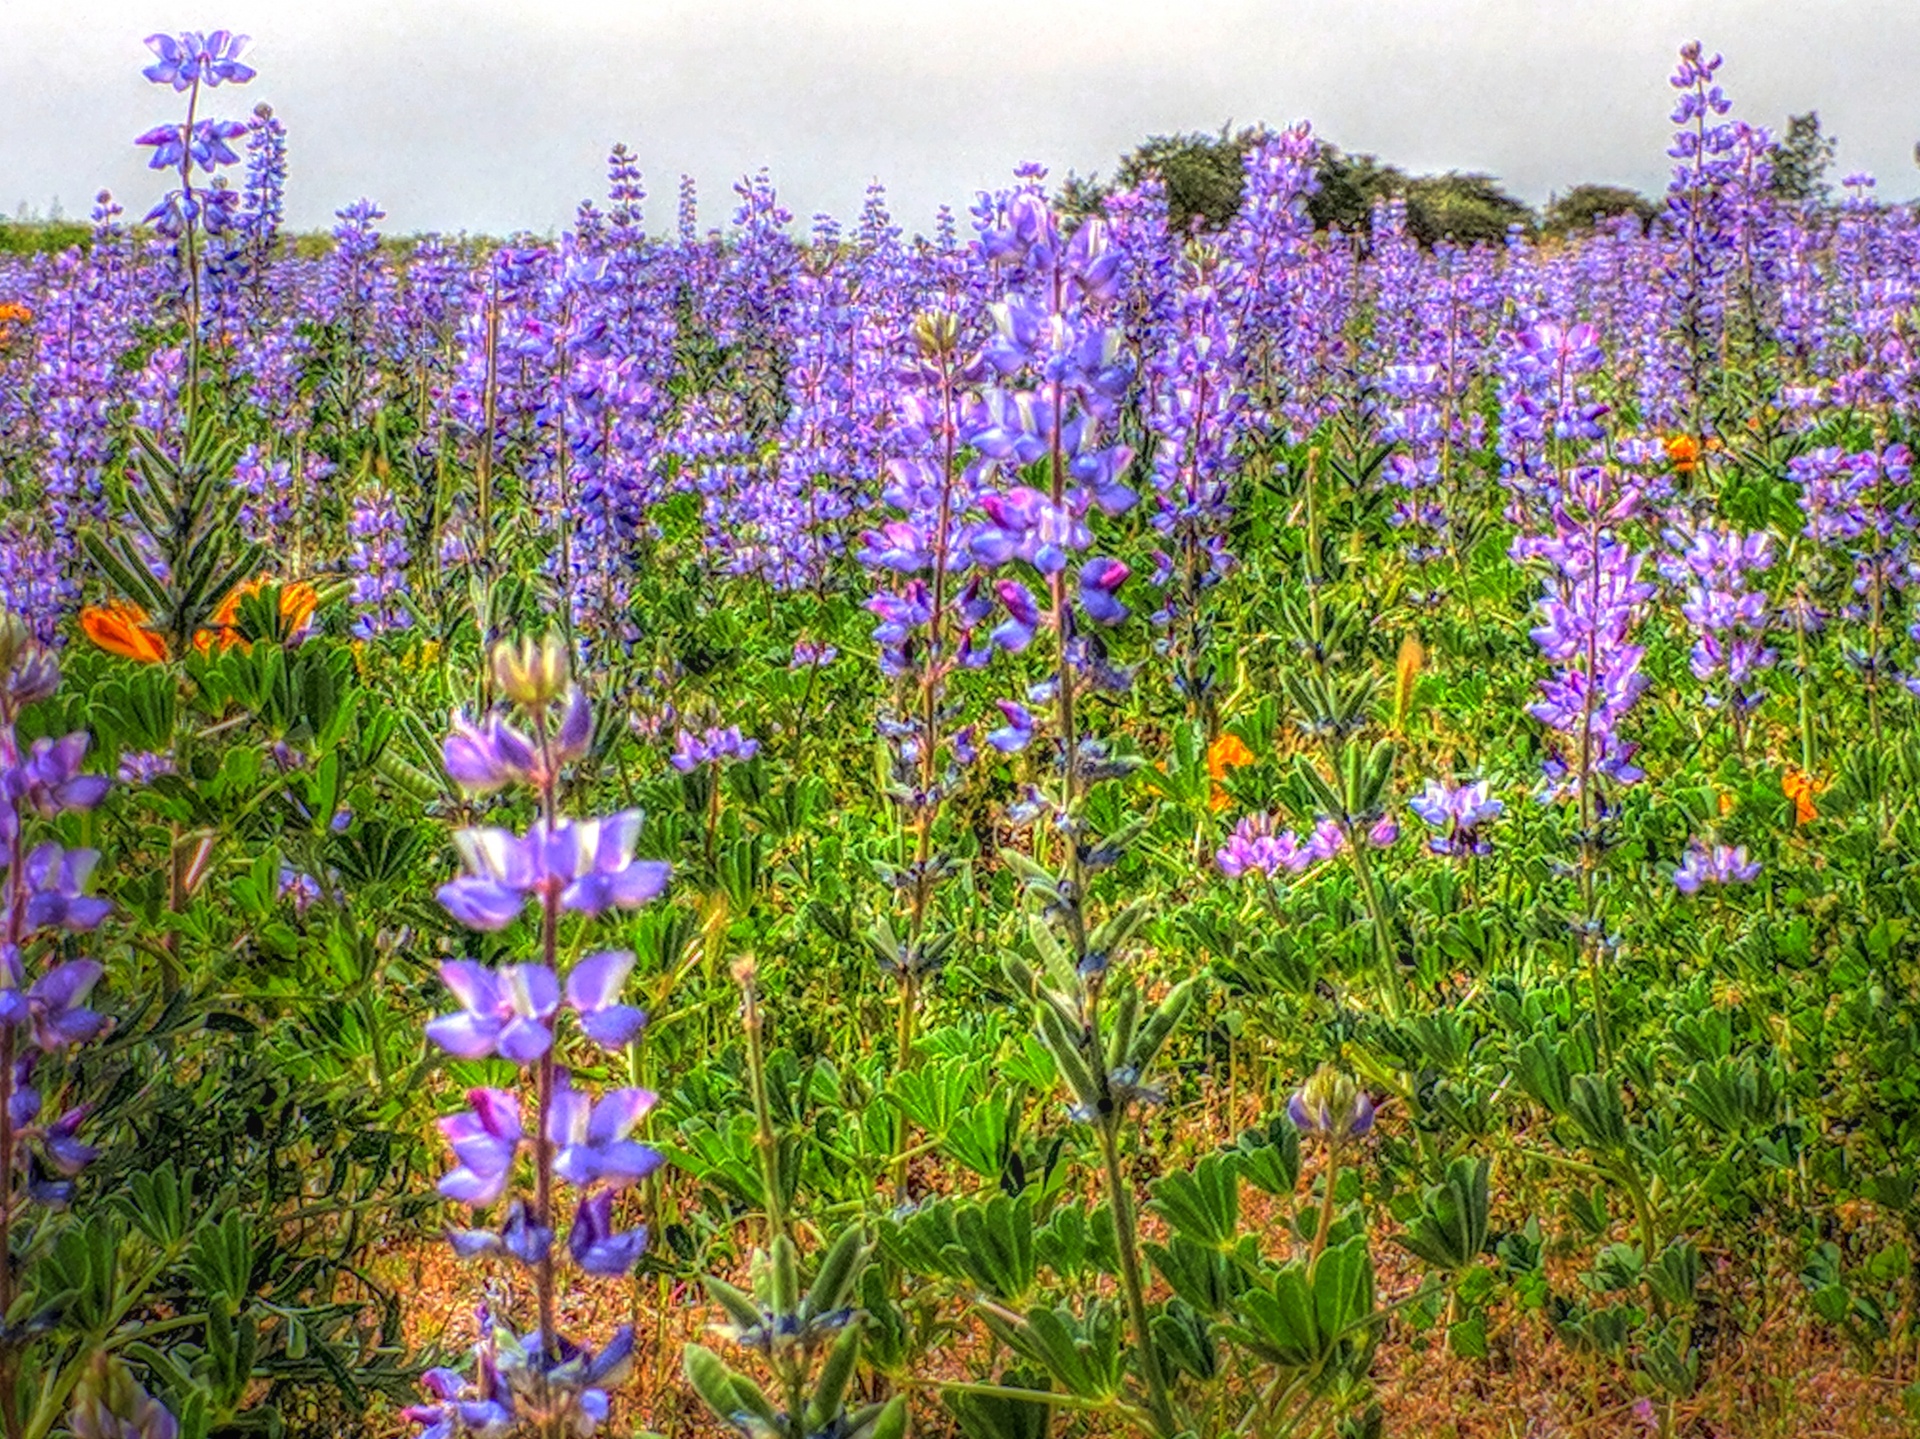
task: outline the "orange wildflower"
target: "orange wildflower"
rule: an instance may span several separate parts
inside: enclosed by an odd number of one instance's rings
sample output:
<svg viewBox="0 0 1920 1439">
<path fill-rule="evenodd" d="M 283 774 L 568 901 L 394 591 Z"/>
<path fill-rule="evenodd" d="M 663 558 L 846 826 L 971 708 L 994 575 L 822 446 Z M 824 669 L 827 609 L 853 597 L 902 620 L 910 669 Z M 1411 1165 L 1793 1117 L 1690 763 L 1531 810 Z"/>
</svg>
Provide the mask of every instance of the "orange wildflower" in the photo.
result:
<svg viewBox="0 0 1920 1439">
<path fill-rule="evenodd" d="M 146 626 L 148 615 L 144 609 L 129 602 L 116 602 L 108 605 L 83 607 L 79 615 L 82 632 L 97 646 L 111 653 L 145 663 L 163 662 L 168 656 L 164 639 Z"/>
<path fill-rule="evenodd" d="M 1784 794 L 1795 803 L 1795 824 L 1803 826 L 1812 822 L 1819 815 L 1814 797 L 1819 787 L 1813 777 L 1790 766 L 1783 773 L 1782 786 Z"/>
<path fill-rule="evenodd" d="M 225 596 L 211 618 L 213 629 L 199 631 L 195 637 L 195 646 L 203 656 L 217 639 L 222 652 L 245 642 L 237 628 L 241 603 L 246 597 L 257 594 L 274 581 L 269 576 L 259 576 L 236 587 Z M 279 591 L 279 613 L 290 638 L 301 637 L 310 625 L 318 604 L 318 595 L 312 586 L 302 582 L 282 584 Z"/>
<path fill-rule="evenodd" d="M 1677 434 L 1667 438 L 1664 443 L 1665 450 L 1677 473 L 1690 474 L 1697 466 L 1702 449 L 1700 442 L 1690 435 Z"/>
<path fill-rule="evenodd" d="M 1255 758 L 1251 750 L 1235 735 L 1227 733 L 1218 737 L 1209 747 L 1207 759 L 1209 776 L 1213 782 L 1211 801 L 1213 809 L 1220 810 L 1230 806 L 1231 798 L 1224 787 L 1223 782 L 1229 770 L 1253 763 Z"/>
</svg>

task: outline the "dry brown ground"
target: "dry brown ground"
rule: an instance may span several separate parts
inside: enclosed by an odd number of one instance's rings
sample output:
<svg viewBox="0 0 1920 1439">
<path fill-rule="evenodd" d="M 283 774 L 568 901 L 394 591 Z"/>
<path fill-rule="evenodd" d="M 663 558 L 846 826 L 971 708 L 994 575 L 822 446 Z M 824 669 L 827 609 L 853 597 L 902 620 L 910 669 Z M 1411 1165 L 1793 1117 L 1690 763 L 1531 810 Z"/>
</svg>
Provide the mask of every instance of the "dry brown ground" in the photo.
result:
<svg viewBox="0 0 1920 1439">
<path fill-rule="evenodd" d="M 1488 1360 L 1466 1361 L 1447 1355 L 1432 1338 L 1397 1324 L 1378 1352 L 1373 1372 L 1389 1435 L 1434 1439 L 1652 1439 L 1654 1433 L 1607 1366 L 1550 1339 L 1542 1319 L 1528 1314 L 1493 1327 Z M 1866 1372 L 1829 1332 L 1796 1307 L 1784 1306 L 1757 1333 L 1721 1338 L 1700 1393 L 1674 1409 L 1674 1439 L 1914 1439 L 1920 1428 L 1902 1416 L 1903 1375 Z M 636 1325 L 638 1364 L 618 1399 L 613 1435 L 646 1429 L 677 1439 L 704 1439 L 722 1433 L 688 1391 L 679 1373 L 680 1348 L 716 1317 L 696 1288 L 649 1278 L 632 1287 L 600 1284 L 567 1297 L 559 1315 L 563 1333 L 601 1336 L 623 1321 Z M 374 1267 L 405 1295 L 409 1344 L 460 1349 L 471 1342 L 478 1271 L 453 1259 L 442 1244 L 418 1242 L 386 1250 Z M 1390 1245 L 1376 1246 L 1383 1297 L 1408 1293 L 1418 1281 L 1417 1269 Z M 930 1394 L 915 1405 L 915 1434 L 947 1436 L 956 1433 Z M 383 1437 L 407 1432 L 391 1411 L 370 1416 L 369 1433 Z M 966 1376 L 968 1354 L 951 1351 L 931 1379 Z M 1104 1436 L 1100 1427 L 1061 1420 L 1055 1433 Z M 518 1313 L 530 1310 L 529 1295 L 508 1292 Z"/>
</svg>

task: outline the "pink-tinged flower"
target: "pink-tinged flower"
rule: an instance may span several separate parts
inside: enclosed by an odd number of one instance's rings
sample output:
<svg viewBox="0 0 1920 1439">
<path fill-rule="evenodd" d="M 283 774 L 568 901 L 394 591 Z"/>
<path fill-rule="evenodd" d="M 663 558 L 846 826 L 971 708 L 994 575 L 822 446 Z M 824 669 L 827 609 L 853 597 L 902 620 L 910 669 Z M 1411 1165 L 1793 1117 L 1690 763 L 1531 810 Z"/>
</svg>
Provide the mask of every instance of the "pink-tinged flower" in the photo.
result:
<svg viewBox="0 0 1920 1439">
<path fill-rule="evenodd" d="M 496 1202 L 507 1185 L 518 1149 L 525 1138 L 518 1100 L 512 1093 L 496 1089 L 476 1088 L 467 1093 L 472 1109 L 441 1118 L 438 1128 L 453 1150 L 459 1165 L 440 1180 L 438 1188 L 445 1197 L 481 1208 Z"/>
<path fill-rule="evenodd" d="M 1273 817 L 1262 814 L 1244 817 L 1235 828 L 1225 845 L 1216 852 L 1216 865 L 1225 876 L 1234 880 L 1251 873 L 1271 878 L 1282 870 L 1298 873 L 1316 857 L 1303 847 L 1292 830 L 1275 833 Z"/>
<path fill-rule="evenodd" d="M 1034 730 L 1034 722 L 1030 711 L 1017 701 L 1003 699 L 995 701 L 1007 723 L 987 736 L 987 743 L 1001 753 L 1010 754 L 1024 750 L 1032 741 Z"/>
<path fill-rule="evenodd" d="M 1504 811 L 1503 802 L 1490 798 L 1488 781 L 1482 780 L 1455 788 L 1439 780 L 1429 780 L 1423 793 L 1409 802 L 1409 808 L 1424 822 L 1440 832 L 1428 840 L 1429 846 L 1435 853 L 1446 855 L 1485 855 L 1492 849 L 1481 830 Z"/>
<path fill-rule="evenodd" d="M 1113 626 L 1125 620 L 1130 612 L 1117 598 L 1117 591 L 1131 573 L 1129 567 L 1117 559 L 1096 557 L 1085 562 L 1079 574 L 1079 597 L 1083 608 L 1090 619 L 1103 626 Z"/>
</svg>

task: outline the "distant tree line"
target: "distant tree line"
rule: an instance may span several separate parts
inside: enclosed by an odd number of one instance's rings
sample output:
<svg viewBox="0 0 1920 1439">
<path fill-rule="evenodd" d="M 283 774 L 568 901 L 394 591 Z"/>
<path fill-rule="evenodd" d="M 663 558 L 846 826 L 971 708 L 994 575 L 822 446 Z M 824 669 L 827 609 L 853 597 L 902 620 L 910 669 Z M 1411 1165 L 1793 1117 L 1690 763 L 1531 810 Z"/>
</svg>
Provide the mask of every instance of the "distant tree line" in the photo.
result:
<svg viewBox="0 0 1920 1439">
<path fill-rule="evenodd" d="M 1633 214 L 1644 227 L 1660 212 L 1660 203 L 1634 190 L 1613 184 L 1584 183 L 1552 196 L 1541 212 L 1506 191 L 1494 175 L 1464 170 L 1415 176 L 1370 154 L 1348 152 L 1323 141 L 1317 171 L 1319 189 L 1308 201 L 1317 227 L 1365 231 L 1377 201 L 1397 195 L 1405 200 L 1409 233 L 1426 246 L 1446 238 L 1460 244 L 1501 241 L 1515 225 L 1529 234 L 1572 234 L 1619 215 Z M 1075 214 L 1093 214 L 1108 196 L 1157 175 L 1166 186 L 1170 223 L 1177 231 L 1221 229 L 1234 217 L 1240 204 L 1245 152 L 1271 133 L 1256 125 L 1234 130 L 1229 123 L 1216 133 L 1194 132 L 1152 136 L 1121 159 L 1110 180 L 1069 174 L 1059 197 L 1064 208 Z M 1785 132 L 1769 149 L 1774 194 L 1785 203 L 1818 206 L 1829 202 L 1832 190 L 1826 179 L 1838 142 L 1822 133 L 1817 111 L 1790 117 Z"/>
</svg>

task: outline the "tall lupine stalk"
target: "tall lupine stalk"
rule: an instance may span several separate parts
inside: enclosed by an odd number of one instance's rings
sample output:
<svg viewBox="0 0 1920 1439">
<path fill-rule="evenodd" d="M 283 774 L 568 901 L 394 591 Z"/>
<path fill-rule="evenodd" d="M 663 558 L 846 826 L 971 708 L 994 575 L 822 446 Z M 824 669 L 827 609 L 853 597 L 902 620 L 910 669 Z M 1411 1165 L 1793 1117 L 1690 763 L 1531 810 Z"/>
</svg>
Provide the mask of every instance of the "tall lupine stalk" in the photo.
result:
<svg viewBox="0 0 1920 1439">
<path fill-rule="evenodd" d="M 462 1008 L 427 1025 L 427 1037 L 459 1060 L 501 1058 L 523 1072 L 519 1089 L 474 1088 L 467 1109 L 439 1122 L 458 1164 L 439 1183 L 444 1196 L 482 1210 L 509 1199 L 500 1227 L 452 1231 L 449 1242 L 463 1259 L 494 1254 L 533 1271 L 538 1325 L 527 1332 L 483 1310 L 475 1372 L 468 1381 L 449 1370 L 431 1370 L 424 1379 L 436 1402 L 407 1411 L 431 1435 L 524 1432 L 550 1439 L 593 1433 L 609 1415 L 605 1386 L 624 1373 L 634 1338 L 624 1325 L 596 1353 L 560 1335 L 556 1323 L 558 1279 L 554 1249 L 562 1184 L 580 1193 L 567 1248 L 582 1273 L 604 1277 L 626 1276 L 645 1251 L 646 1229 L 618 1231 L 612 1214 L 616 1197 L 659 1167 L 661 1155 L 629 1136 L 655 1097 L 639 1088 L 616 1088 L 596 1100 L 573 1084 L 563 1060 L 558 1015 L 570 1011 L 583 1039 L 612 1053 L 622 1053 L 640 1032 L 646 1015 L 619 1000 L 635 956 L 625 951 L 591 952 L 559 980 L 562 916 L 636 908 L 663 892 L 669 867 L 632 857 L 642 817 L 632 810 L 603 819 L 572 819 L 561 814 L 560 791 L 566 766 L 586 755 L 593 734 L 589 702 L 570 678 L 566 643 L 551 635 L 545 641 L 493 649 L 494 688 L 515 710 L 473 722 L 457 715 L 443 755 L 449 777 L 476 797 L 516 784 L 531 789 L 538 813 L 525 836 L 483 826 L 455 832 L 464 872 L 439 890 L 439 899 L 458 922 L 482 932 L 506 929 L 533 903 L 538 915 L 538 958 L 490 970 L 466 959 L 443 965 L 440 973 Z M 522 1152 L 530 1153 L 531 1195 L 516 1192 Z M 531 1088 L 532 1123 L 522 1123 L 523 1093 Z"/>
<path fill-rule="evenodd" d="M 349 442 L 366 431 L 389 399 L 385 390 L 394 345 L 391 330 L 396 283 L 391 263 L 383 252 L 377 224 L 386 214 L 373 202 L 364 198 L 336 212 L 332 250 L 320 269 L 319 282 L 307 296 L 306 317 L 325 337 L 326 351 L 320 372 L 324 383 L 316 404 L 321 419 L 333 425 L 341 442 Z"/>
<path fill-rule="evenodd" d="M 1206 599 L 1232 566 L 1227 537 L 1232 518 L 1232 486 L 1242 458 L 1238 447 L 1250 418 L 1234 307 L 1223 289 L 1222 270 L 1230 264 L 1216 248 L 1195 242 L 1175 271 L 1165 338 L 1146 362 L 1147 427 L 1152 435 L 1153 529 L 1167 549 L 1156 553 L 1156 580 L 1166 592 L 1151 621 L 1169 630 L 1175 686 L 1211 744 L 1218 730 L 1217 678 L 1208 652 L 1214 621 Z"/>
<path fill-rule="evenodd" d="M 1633 761 L 1636 746 L 1621 734 L 1621 721 L 1649 683 L 1640 669 L 1644 648 L 1631 642 L 1631 633 L 1655 587 L 1640 578 L 1646 555 L 1629 549 L 1622 530 L 1639 516 L 1644 498 L 1642 483 L 1613 460 L 1580 459 L 1553 466 L 1533 495 L 1549 511 L 1550 532 L 1523 534 L 1513 543 L 1514 558 L 1543 562 L 1547 568 L 1540 623 L 1531 637 L 1556 668 L 1528 712 L 1558 736 L 1546 764 L 1547 798 L 1576 804 L 1580 914 L 1575 933 L 1589 974 L 1599 1051 L 1611 1063 L 1612 1041 L 1601 970 L 1610 945 L 1600 873 L 1612 811 L 1607 791 L 1629 786 L 1645 776 Z M 1591 334 L 1543 323 L 1521 336 L 1516 367 L 1548 365 L 1572 382 L 1553 432 L 1563 453 L 1579 453 L 1599 438 L 1597 413 L 1581 402 L 1576 377 L 1600 363 Z M 1524 398 L 1510 416 L 1524 428 L 1540 414 L 1529 416 Z"/>
<path fill-rule="evenodd" d="M 1309 198 L 1319 188 L 1316 176 L 1320 143 L 1304 122 L 1254 144 L 1246 153 L 1241 203 L 1221 242 L 1234 264 L 1226 279 L 1236 315 L 1236 329 L 1247 349 L 1245 373 L 1253 408 L 1252 420 L 1268 429 L 1281 425 L 1283 407 L 1291 401 L 1302 352 L 1310 344 L 1311 302 L 1307 261 L 1315 246 L 1313 221 L 1308 209 Z"/>
<path fill-rule="evenodd" d="M 156 127 L 142 134 L 135 143 L 154 148 L 149 168 L 176 171 L 181 187 L 165 195 L 146 218 L 164 236 L 176 244 L 187 287 L 188 315 L 187 415 L 192 418 L 199 381 L 202 317 L 201 236 L 217 236 L 232 228 L 237 218 L 239 194 L 210 184 L 195 190 L 196 172 L 212 182 L 215 170 L 239 163 L 240 157 L 227 143 L 247 134 L 245 123 L 198 118 L 202 87 L 216 88 L 223 83 L 245 84 L 257 73 L 238 59 L 250 38 L 221 30 L 210 33 L 154 34 L 146 42 L 158 59 L 142 73 L 151 81 L 188 96 L 184 123 Z"/>
<path fill-rule="evenodd" d="M 1723 57 L 1706 57 L 1698 41 L 1683 46 L 1680 62 L 1669 83 L 1680 94 L 1670 119 L 1676 128 L 1668 154 L 1675 162 L 1666 200 L 1667 251 L 1660 277 L 1665 310 L 1665 352 L 1643 371 L 1640 399 L 1644 418 L 1651 424 L 1681 427 L 1692 439 L 1703 440 L 1710 431 L 1709 408 L 1715 363 L 1721 359 L 1733 252 L 1732 238 L 1741 138 L 1735 123 L 1721 119 L 1733 108 L 1715 78 Z"/>
<path fill-rule="evenodd" d="M 891 577 L 869 599 L 882 671 L 894 684 L 894 698 L 880 725 L 891 759 L 890 791 L 902 816 L 905 843 L 911 854 L 892 878 L 904 910 L 901 934 L 884 918 L 869 936 L 881 963 L 899 983 L 896 1067 L 903 1072 L 911 1065 L 921 988 L 939 968 L 953 936 L 932 931 L 937 884 L 953 870 L 952 857 L 935 852 L 941 809 L 960 784 L 964 767 L 979 757 L 974 724 L 959 725 L 947 682 L 958 668 L 978 668 L 991 658 L 995 644 L 976 646 L 973 634 L 993 609 L 994 598 L 974 569 L 970 543 L 977 524 L 977 473 L 962 461 L 962 408 L 983 379 L 984 362 L 962 350 L 958 318 L 945 310 L 929 310 L 913 326 L 913 354 L 898 367 L 884 504 L 898 516 L 865 533 L 857 557 L 868 567 Z M 903 1112 L 898 1120 L 894 1164 L 895 1189 L 904 1199 L 909 1128 Z M 1016 622 L 999 637 L 1021 649 L 1032 632 Z"/>
<path fill-rule="evenodd" d="M 99 854 L 91 849 L 64 849 L 54 841 L 31 843 L 38 823 L 98 806 L 109 786 L 108 779 L 80 772 L 90 741 L 85 730 L 23 746 L 16 730 L 22 710 L 55 694 L 61 678 L 53 653 L 35 643 L 18 617 L 0 613 L 0 841 L 5 845 L 4 937 L 0 949 L 0 1314 L 11 1313 L 16 1295 L 15 1256 L 20 1223 L 33 1205 L 65 1206 L 73 1192 L 72 1178 L 95 1154 L 75 1137 L 88 1107 L 73 1108 L 52 1119 L 46 1089 L 59 1055 L 99 1034 L 104 1021 L 84 1004 L 103 971 L 95 960 L 68 958 L 66 936 L 91 932 L 111 913 L 110 902 L 85 893 Z M 0 1428 L 9 1439 L 23 1433 L 19 1403 L 17 1333 L 0 1352 Z M 58 1392 L 33 1395 L 35 1409 L 62 1402 Z M 35 1433 L 48 1432 L 50 1421 L 32 1426 Z"/>
<path fill-rule="evenodd" d="M 1119 561 L 1096 557 L 1080 563 L 1075 594 L 1069 566 L 1094 543 L 1088 521 L 1094 508 L 1117 514 L 1136 500 L 1121 480 L 1132 454 L 1126 446 L 1102 442 L 1132 377 L 1105 314 L 1116 293 L 1117 257 L 1107 248 L 1105 223 L 1089 219 L 1067 240 L 1036 185 L 1041 173 L 1028 169 L 1023 187 L 980 207 L 983 252 L 1009 272 L 1008 298 L 994 308 L 997 331 L 984 356 L 1005 383 L 1025 379 L 1028 387 L 990 389 L 972 408 L 966 438 L 999 469 L 1039 464 L 1050 488 L 1043 493 L 1021 485 L 982 498 L 989 518 L 974 546 L 983 559 L 1025 562 L 1044 578 L 1048 600 L 1043 623 L 1053 637 L 1053 670 L 1027 697 L 1052 707 L 1050 748 L 1056 759 L 1054 788 L 1032 793 L 1015 818 L 1044 822 L 1061 844 L 1057 866 L 1015 854 L 1028 891 L 1045 905 L 1029 926 L 1041 967 L 1008 958 L 1008 979 L 1037 1002 L 1041 1033 L 1070 1092 L 1072 1115 L 1096 1131 L 1144 1405 L 1157 1435 L 1180 1433 L 1160 1347 L 1150 1325 L 1134 1197 L 1119 1152 L 1135 1110 L 1161 1098 L 1146 1080 L 1150 1064 L 1190 1003 L 1197 980 L 1184 980 L 1144 1022 L 1140 988 L 1120 981 L 1115 962 L 1145 917 L 1136 904 L 1096 924 L 1089 913 L 1087 882 L 1122 853 L 1128 834 L 1094 838 L 1082 809 L 1088 788 L 1131 767 L 1085 730 L 1084 699 L 1128 683 L 1109 663 L 1096 628 L 1118 624 L 1128 613 L 1115 594 L 1129 572 Z M 996 742 L 1009 750 L 1024 747 L 1040 727 L 1022 704 L 1007 701 L 1008 726 Z M 1016 581 L 1000 597 L 1017 619 L 1032 603 Z"/>
</svg>

